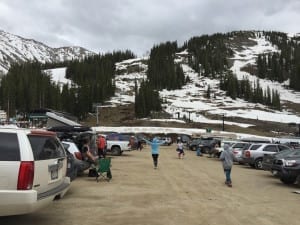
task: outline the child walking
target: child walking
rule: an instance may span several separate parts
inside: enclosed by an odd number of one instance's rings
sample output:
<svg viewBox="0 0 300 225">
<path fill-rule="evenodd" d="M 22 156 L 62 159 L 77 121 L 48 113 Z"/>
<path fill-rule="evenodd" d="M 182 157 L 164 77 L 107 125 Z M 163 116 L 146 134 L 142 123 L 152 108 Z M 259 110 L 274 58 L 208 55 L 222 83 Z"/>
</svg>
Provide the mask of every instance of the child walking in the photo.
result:
<svg viewBox="0 0 300 225">
<path fill-rule="evenodd" d="M 232 187 L 231 173 L 233 162 L 233 161 L 235 158 L 234 154 L 232 152 L 229 147 L 229 145 L 225 144 L 224 146 L 224 150 L 221 154 L 220 159 L 222 162 L 223 167 L 226 178 L 225 183 L 228 187 Z"/>
<path fill-rule="evenodd" d="M 183 144 L 181 140 L 179 140 L 177 145 L 178 157 L 179 159 L 183 159 L 184 155 L 185 155 L 184 150 Z"/>
</svg>

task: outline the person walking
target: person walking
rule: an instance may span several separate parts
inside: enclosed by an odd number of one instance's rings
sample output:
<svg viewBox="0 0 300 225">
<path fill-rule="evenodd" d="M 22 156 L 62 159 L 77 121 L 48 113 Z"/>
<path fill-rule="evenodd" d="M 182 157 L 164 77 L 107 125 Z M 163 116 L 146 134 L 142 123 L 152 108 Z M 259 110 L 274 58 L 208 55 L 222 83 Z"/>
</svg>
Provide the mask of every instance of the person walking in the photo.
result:
<svg viewBox="0 0 300 225">
<path fill-rule="evenodd" d="M 180 139 L 177 145 L 178 157 L 179 159 L 183 159 L 184 155 L 185 155 L 184 151 L 184 147 L 182 142 Z"/>
<path fill-rule="evenodd" d="M 151 152 L 153 160 L 154 168 L 155 169 L 157 169 L 158 164 L 159 150 L 159 146 L 163 144 L 165 142 L 160 142 L 158 138 L 153 138 L 152 142 L 146 139 L 142 139 L 146 141 L 145 142 L 151 146 Z"/>
<path fill-rule="evenodd" d="M 223 167 L 226 178 L 225 183 L 228 187 L 232 187 L 231 173 L 233 162 L 235 158 L 235 157 L 231 150 L 230 149 L 229 145 L 225 144 L 224 146 L 224 150 L 221 154 L 220 159 L 222 162 Z"/>
</svg>

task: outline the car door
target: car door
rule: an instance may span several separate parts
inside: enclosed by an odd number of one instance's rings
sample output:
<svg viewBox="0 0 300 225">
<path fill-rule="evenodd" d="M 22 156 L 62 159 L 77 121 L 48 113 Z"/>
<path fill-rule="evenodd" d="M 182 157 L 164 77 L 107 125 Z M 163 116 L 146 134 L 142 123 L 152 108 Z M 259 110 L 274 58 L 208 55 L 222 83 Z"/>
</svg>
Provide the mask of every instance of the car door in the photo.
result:
<svg viewBox="0 0 300 225">
<path fill-rule="evenodd" d="M 40 195 L 46 195 L 51 193 L 51 190 L 53 190 L 61 184 L 62 184 L 66 175 L 67 167 L 67 160 L 65 151 L 63 147 L 56 137 L 52 136 L 32 135 L 28 135 L 30 143 L 32 148 L 35 161 L 35 165 L 34 182 L 33 187 L 37 190 Z"/>
</svg>

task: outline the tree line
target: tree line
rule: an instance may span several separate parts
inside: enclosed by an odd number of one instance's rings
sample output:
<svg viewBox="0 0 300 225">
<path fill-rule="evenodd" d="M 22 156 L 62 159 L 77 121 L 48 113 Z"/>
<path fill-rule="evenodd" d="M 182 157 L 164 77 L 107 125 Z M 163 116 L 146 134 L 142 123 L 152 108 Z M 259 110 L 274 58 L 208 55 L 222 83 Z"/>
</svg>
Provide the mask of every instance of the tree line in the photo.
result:
<svg viewBox="0 0 300 225">
<path fill-rule="evenodd" d="M 159 111 L 162 109 L 160 96 L 159 95 L 159 91 L 163 89 L 172 90 L 176 89 L 180 89 L 187 81 L 184 74 L 182 67 L 178 64 L 175 63 L 175 55 L 178 50 L 177 42 L 166 42 L 158 45 L 154 45 L 151 50 L 150 55 L 148 62 L 147 79 L 141 83 L 140 88 L 136 87 L 135 92 L 135 113 L 137 117 L 146 117 L 150 115 L 152 111 Z"/>
<path fill-rule="evenodd" d="M 227 58 L 232 56 L 233 52 L 231 48 L 227 45 L 227 39 L 229 34 L 224 34 L 219 33 L 212 35 L 203 35 L 199 37 L 193 37 L 187 42 L 183 45 L 183 49 L 188 49 L 189 55 L 188 62 L 189 66 L 201 75 L 206 77 L 215 78 L 220 74 L 224 72 L 228 69 L 228 63 Z"/>
<path fill-rule="evenodd" d="M 221 77 L 220 82 L 220 89 L 225 91 L 227 95 L 233 99 L 240 98 L 245 100 L 249 102 L 258 103 L 269 106 L 269 107 L 277 110 L 281 110 L 280 95 L 277 90 L 271 90 L 268 86 L 266 90 L 265 90 L 260 86 L 259 79 L 255 82 L 253 84 L 247 79 L 238 80 L 236 76 L 229 70 L 225 75 Z"/>
<path fill-rule="evenodd" d="M 295 90 L 300 91 L 300 37 L 295 37 L 289 38 L 286 33 L 276 32 L 263 32 L 267 40 L 278 47 L 278 52 L 269 53 L 265 54 L 260 54 L 257 59 L 257 74 L 256 74 L 259 78 L 268 79 L 274 81 L 283 82 L 289 79 L 289 87 Z"/>
<path fill-rule="evenodd" d="M 60 66 L 67 66 L 66 77 L 72 80 L 72 84 L 65 84 L 61 87 L 59 84 L 52 82 L 50 76 L 44 72 L 44 68 L 49 68 L 49 65 L 44 65 L 37 62 L 28 62 L 21 64 L 13 64 L 6 75 L 1 79 L 0 94 L 0 104 L 2 109 L 9 113 L 9 116 L 13 116 L 17 113 L 27 113 L 34 109 L 41 108 L 47 108 L 69 112 L 81 119 L 86 117 L 87 113 L 93 111 L 93 103 L 102 103 L 114 95 L 115 89 L 114 77 L 115 75 L 115 63 L 124 60 L 135 57 L 133 53 L 129 51 L 122 52 L 118 51 L 116 52 L 89 56 L 82 61 L 74 60 L 66 62 Z"/>
</svg>

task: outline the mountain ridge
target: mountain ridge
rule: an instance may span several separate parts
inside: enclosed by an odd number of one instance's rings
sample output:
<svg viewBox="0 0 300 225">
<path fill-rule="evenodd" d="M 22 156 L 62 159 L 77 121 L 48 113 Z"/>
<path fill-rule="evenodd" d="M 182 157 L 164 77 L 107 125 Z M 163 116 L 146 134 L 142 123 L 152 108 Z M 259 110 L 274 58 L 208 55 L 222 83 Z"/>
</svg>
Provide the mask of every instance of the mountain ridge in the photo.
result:
<svg viewBox="0 0 300 225">
<path fill-rule="evenodd" d="M 89 55 L 92 55 L 96 53 L 79 46 L 66 46 L 55 48 L 50 47 L 43 43 L 39 41 L 33 39 L 29 39 L 0 30 L 0 72 L 5 73 L 6 74 L 12 63 L 20 63 L 28 61 L 32 61 L 36 60 L 43 63 L 53 63 L 60 62 L 73 59 L 81 59 Z"/>
</svg>

